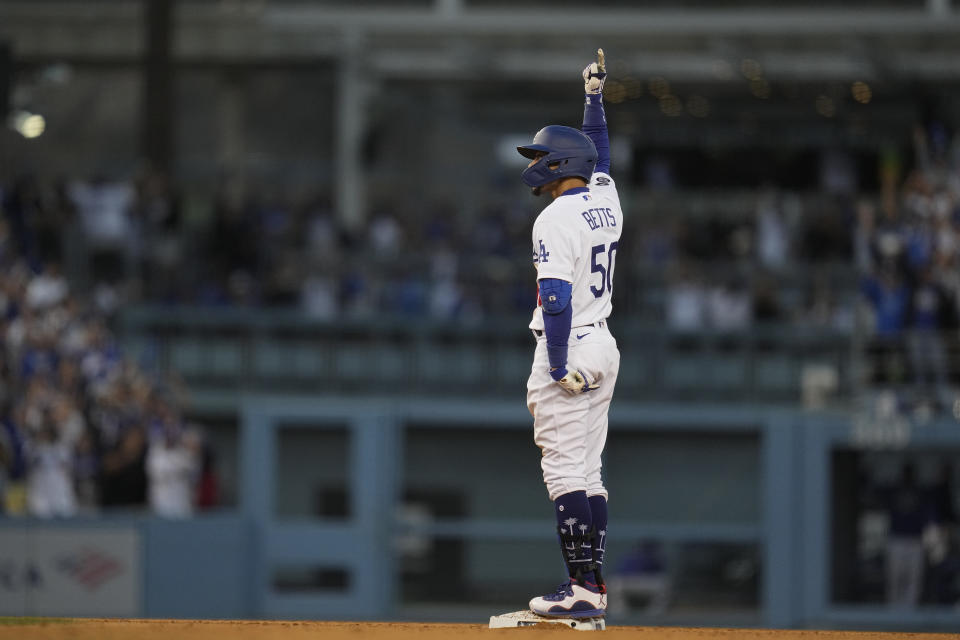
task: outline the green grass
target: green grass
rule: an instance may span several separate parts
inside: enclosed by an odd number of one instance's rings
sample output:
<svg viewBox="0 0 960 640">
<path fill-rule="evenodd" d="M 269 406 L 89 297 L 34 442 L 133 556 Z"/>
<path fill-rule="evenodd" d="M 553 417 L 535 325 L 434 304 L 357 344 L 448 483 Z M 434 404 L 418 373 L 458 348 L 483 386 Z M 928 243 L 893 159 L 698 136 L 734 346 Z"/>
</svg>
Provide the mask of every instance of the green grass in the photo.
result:
<svg viewBox="0 0 960 640">
<path fill-rule="evenodd" d="M 5 625 L 33 625 L 40 624 L 63 623 L 71 622 L 71 620 L 67 618 L 45 617 L 16 617 L 18 616 L 6 617 L 0 616 L 0 626 Z"/>
</svg>

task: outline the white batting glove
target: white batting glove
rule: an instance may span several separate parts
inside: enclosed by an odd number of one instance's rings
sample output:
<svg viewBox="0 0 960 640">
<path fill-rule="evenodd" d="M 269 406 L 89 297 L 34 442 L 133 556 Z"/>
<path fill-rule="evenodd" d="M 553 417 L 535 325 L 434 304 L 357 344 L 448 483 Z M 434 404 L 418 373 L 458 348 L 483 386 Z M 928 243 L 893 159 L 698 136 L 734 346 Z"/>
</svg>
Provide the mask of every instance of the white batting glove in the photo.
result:
<svg viewBox="0 0 960 640">
<path fill-rule="evenodd" d="M 566 391 L 572 395 L 576 395 L 594 390 L 599 388 L 599 383 L 595 380 L 591 378 L 583 371 L 575 368 L 569 369 L 562 367 L 557 370 L 551 370 L 551 377 Z"/>
<path fill-rule="evenodd" d="M 601 94 L 607 74 L 605 68 L 605 57 L 602 49 L 598 49 L 597 55 L 598 57 L 597 62 L 592 62 L 583 70 L 582 74 L 584 81 L 584 90 L 586 94 Z"/>
</svg>

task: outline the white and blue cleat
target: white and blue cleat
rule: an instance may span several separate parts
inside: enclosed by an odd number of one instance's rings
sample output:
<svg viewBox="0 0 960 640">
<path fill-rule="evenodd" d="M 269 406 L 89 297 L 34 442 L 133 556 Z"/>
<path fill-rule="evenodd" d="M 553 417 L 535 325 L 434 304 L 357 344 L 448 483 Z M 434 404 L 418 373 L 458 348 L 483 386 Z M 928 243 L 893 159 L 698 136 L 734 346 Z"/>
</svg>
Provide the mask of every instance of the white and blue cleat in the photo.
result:
<svg viewBox="0 0 960 640">
<path fill-rule="evenodd" d="M 529 603 L 530 610 L 535 614 L 546 617 L 563 618 L 593 618 L 605 616 L 607 603 L 606 596 L 606 589 L 590 583 L 581 584 L 572 579 L 559 586 L 556 592 L 531 599 Z"/>
</svg>

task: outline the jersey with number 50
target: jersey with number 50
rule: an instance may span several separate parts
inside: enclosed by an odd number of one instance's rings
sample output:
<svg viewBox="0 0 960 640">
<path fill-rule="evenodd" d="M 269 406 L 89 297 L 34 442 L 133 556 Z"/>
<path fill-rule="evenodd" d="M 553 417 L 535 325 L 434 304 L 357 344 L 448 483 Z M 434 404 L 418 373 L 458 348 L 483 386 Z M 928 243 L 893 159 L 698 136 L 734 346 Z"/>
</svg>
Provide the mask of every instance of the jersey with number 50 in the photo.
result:
<svg viewBox="0 0 960 640">
<path fill-rule="evenodd" d="M 613 277 L 623 219 L 620 203 L 613 179 L 607 173 L 597 172 L 592 175 L 589 187 L 572 189 L 559 196 L 540 213 L 533 226 L 533 261 L 537 270 L 537 279 L 556 278 L 572 283 L 572 327 L 580 327 L 604 320 L 610 315 L 612 308 Z M 535 330 L 544 330 L 542 311 L 539 300 L 529 327 Z"/>
</svg>

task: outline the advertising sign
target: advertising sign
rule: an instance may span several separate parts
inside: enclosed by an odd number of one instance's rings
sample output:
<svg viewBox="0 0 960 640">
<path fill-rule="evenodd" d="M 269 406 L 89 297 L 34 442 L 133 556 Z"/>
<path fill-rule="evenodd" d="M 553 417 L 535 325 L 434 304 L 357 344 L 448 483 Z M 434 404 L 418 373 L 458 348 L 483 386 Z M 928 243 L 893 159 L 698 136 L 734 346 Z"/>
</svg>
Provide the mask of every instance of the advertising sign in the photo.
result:
<svg viewBox="0 0 960 640">
<path fill-rule="evenodd" d="M 0 616 L 56 616 L 135 617 L 141 614 L 141 595 L 142 571 L 140 556 L 140 534 L 134 529 L 109 529 L 50 527 L 0 527 Z"/>
</svg>

